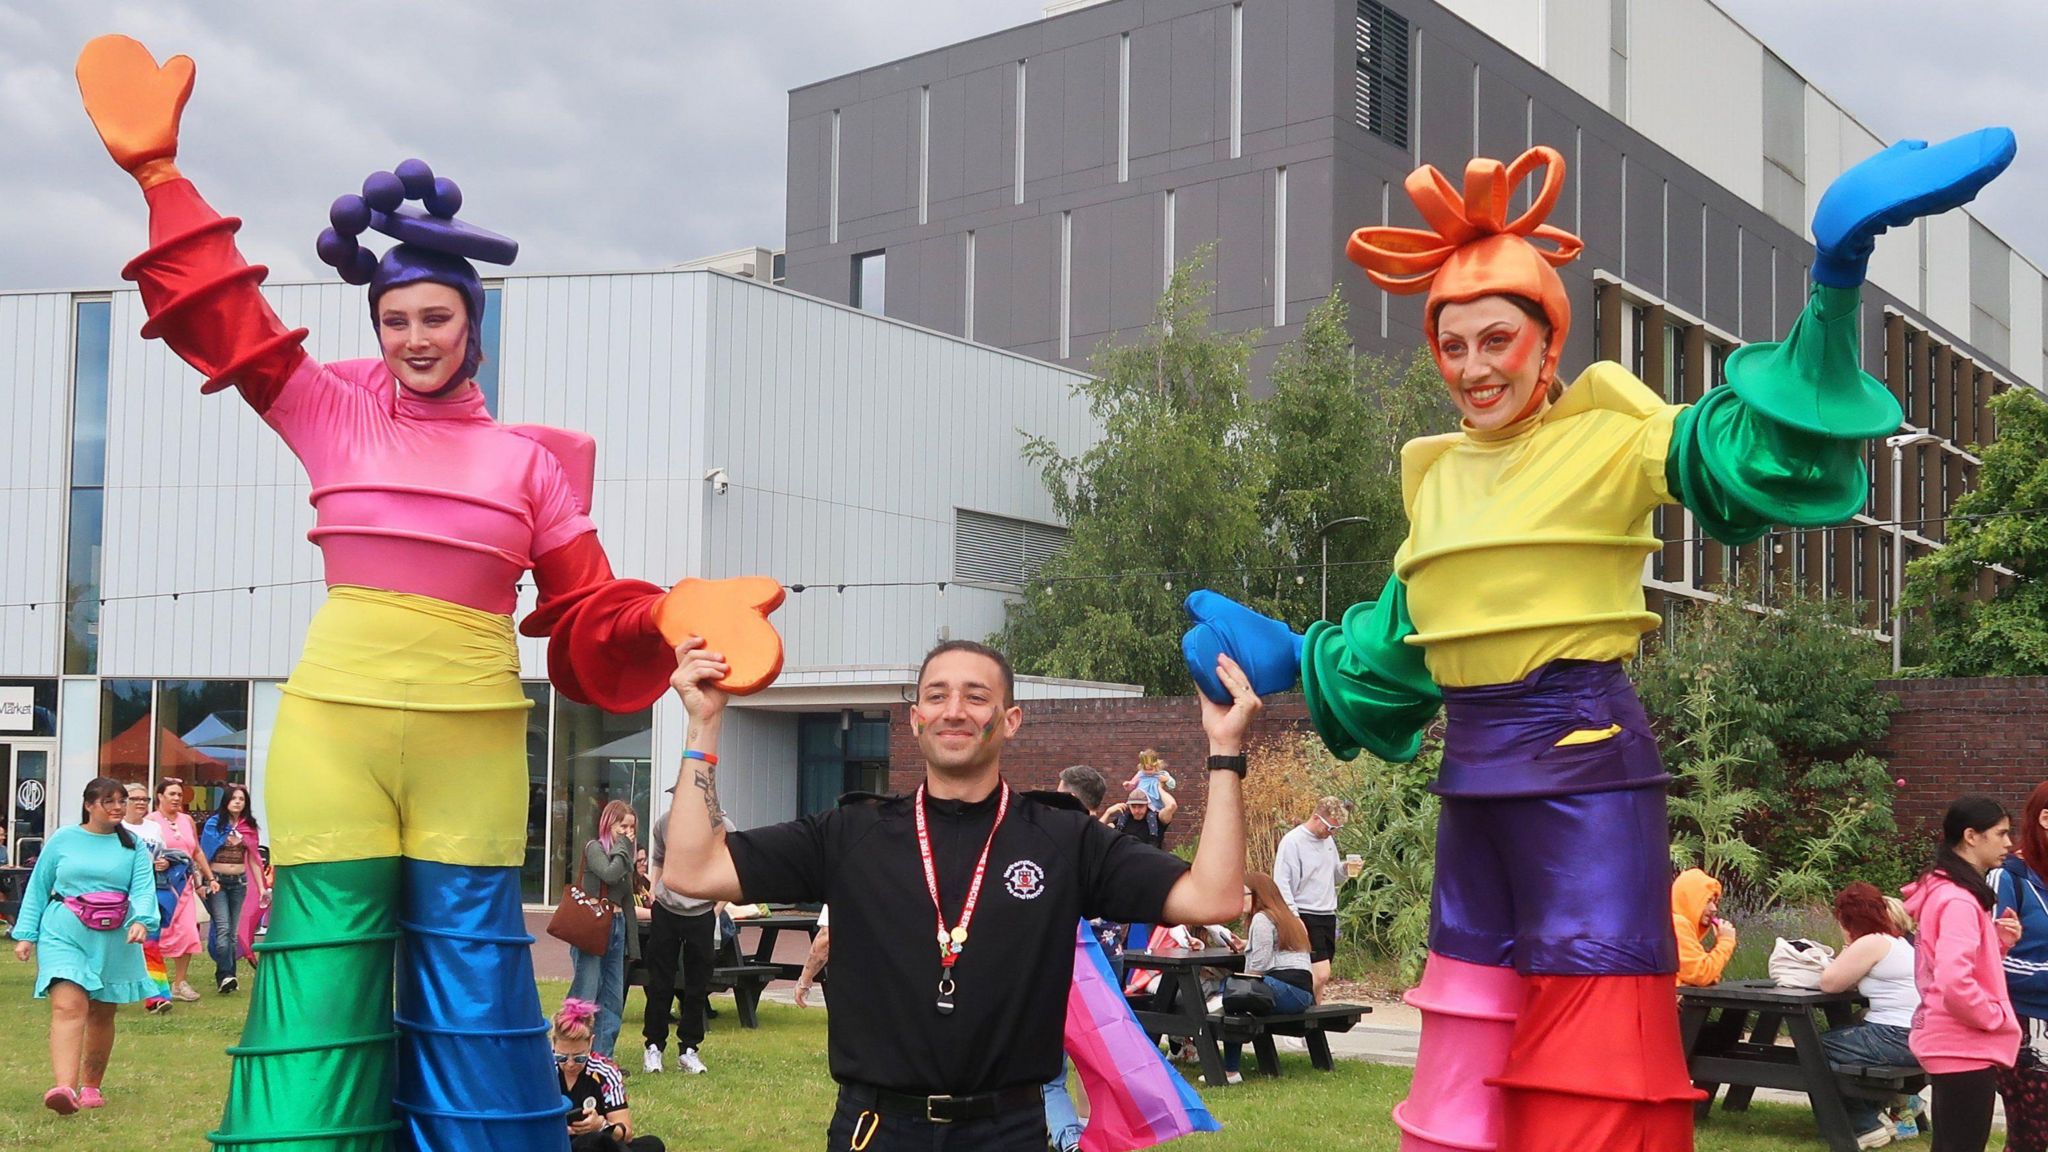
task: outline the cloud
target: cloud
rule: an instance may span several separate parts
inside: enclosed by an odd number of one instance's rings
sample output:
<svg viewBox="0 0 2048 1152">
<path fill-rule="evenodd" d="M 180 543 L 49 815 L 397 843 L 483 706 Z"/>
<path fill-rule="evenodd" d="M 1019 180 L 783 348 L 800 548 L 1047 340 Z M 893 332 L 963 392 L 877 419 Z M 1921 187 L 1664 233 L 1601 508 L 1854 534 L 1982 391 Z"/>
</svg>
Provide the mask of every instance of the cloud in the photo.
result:
<svg viewBox="0 0 2048 1152">
<path fill-rule="evenodd" d="M 655 267 L 738 247 L 782 245 L 788 89 L 1038 18 L 1042 0 L 893 0 L 889 3 L 602 2 L 567 5 L 515 0 L 442 3 L 164 0 L 147 4 L 78 0 L 58 6 L 14 0 L 0 6 L 0 284 L 0 289 L 108 288 L 145 238 L 145 212 L 131 182 L 108 161 L 80 107 L 71 71 L 77 51 L 91 36 L 115 30 L 137 37 L 161 57 L 187 53 L 199 67 L 181 138 L 181 167 L 222 212 L 243 216 L 242 249 L 285 280 L 328 275 L 311 252 L 328 204 L 375 170 L 418 155 L 464 186 L 465 218 L 520 240 L 522 272 Z"/>
</svg>

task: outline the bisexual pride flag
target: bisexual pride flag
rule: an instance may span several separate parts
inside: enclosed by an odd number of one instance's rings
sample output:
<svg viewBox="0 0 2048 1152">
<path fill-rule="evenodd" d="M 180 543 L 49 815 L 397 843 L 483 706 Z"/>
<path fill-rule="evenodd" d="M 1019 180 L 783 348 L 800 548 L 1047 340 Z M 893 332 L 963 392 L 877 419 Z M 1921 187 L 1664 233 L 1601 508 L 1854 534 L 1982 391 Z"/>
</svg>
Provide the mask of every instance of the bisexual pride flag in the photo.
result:
<svg viewBox="0 0 2048 1152">
<path fill-rule="evenodd" d="M 1200 1097 L 1167 1061 L 1155 1042 L 1139 1025 L 1097 940 L 1085 923 L 1078 923 L 1073 979 L 1067 1004 L 1064 1045 L 1083 1083 L 1091 1109 L 1081 1144 L 1082 1152 L 1120 1152 L 1145 1148 L 1195 1132 L 1221 1130 Z"/>
</svg>

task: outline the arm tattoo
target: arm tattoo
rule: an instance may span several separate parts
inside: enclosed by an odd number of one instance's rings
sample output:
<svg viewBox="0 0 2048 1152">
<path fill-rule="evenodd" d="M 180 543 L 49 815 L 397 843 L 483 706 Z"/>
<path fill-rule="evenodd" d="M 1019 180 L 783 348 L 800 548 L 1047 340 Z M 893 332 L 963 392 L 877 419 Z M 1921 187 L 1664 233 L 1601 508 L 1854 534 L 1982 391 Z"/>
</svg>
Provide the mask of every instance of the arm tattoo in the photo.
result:
<svg viewBox="0 0 2048 1152">
<path fill-rule="evenodd" d="M 711 827 L 715 832 L 722 827 L 725 816 L 717 796 L 715 777 L 715 768 L 704 767 L 694 770 L 694 785 L 703 792 Z"/>
</svg>

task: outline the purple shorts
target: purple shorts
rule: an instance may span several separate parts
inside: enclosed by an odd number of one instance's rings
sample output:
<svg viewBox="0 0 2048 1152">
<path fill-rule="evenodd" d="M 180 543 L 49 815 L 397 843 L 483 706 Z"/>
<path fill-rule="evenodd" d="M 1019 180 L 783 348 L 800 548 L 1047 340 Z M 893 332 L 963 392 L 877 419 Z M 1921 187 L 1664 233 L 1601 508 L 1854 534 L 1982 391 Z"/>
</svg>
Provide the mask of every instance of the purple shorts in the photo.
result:
<svg viewBox="0 0 2048 1152">
<path fill-rule="evenodd" d="M 1677 959 L 1669 896 L 1670 874 L 1664 771 L 1646 718 L 1620 664 L 1556 660 L 1517 684 L 1446 690 L 1447 720 L 1444 766 L 1435 788 L 1442 796 L 1429 948 L 1451 958 L 1533 974 L 1603 975 L 1676 973 Z M 1571 731 L 1615 726 L 1622 731 L 1597 742 L 1557 747 L 1555 741 Z"/>
</svg>

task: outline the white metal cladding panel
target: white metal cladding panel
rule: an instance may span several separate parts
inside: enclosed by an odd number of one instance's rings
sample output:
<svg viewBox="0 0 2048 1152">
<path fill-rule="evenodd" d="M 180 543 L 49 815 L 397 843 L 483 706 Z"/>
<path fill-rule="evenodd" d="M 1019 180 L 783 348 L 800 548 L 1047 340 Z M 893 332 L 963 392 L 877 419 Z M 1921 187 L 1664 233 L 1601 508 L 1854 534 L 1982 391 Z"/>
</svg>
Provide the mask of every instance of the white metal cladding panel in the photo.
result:
<svg viewBox="0 0 2048 1152">
<path fill-rule="evenodd" d="M 1521 0 L 1439 0 L 1443 7 L 1533 63 L 1542 66 L 1544 6 Z M 1555 7 L 1582 7 L 1590 9 L 1596 6 L 1563 4 Z"/>
<path fill-rule="evenodd" d="M 62 610 L 55 602 L 63 598 L 68 469 L 72 297 L 67 294 L 0 295 L 0 675 L 55 675 L 60 667 Z"/>
<path fill-rule="evenodd" d="M 2011 335 L 2007 368 L 2021 380 L 2040 386 L 2048 383 L 2041 378 L 2038 353 L 2043 345 L 2042 305 L 2044 284 L 2042 275 L 2032 264 L 2015 254 L 2010 263 L 2010 287 Z"/>
<path fill-rule="evenodd" d="M 737 707 L 728 709 L 720 739 L 718 785 L 720 802 L 741 830 L 796 818 L 799 805 L 799 756 L 796 714 Z M 660 798 L 654 807 L 666 814 L 667 797 Z"/>
<path fill-rule="evenodd" d="M 1925 232 L 1925 268 L 1926 298 L 1923 309 L 1929 318 L 1960 339 L 1967 339 L 1971 330 L 1970 269 L 1970 218 L 1961 209 L 1923 220 Z"/>
<path fill-rule="evenodd" d="M 144 341 L 138 333 L 145 315 L 136 292 L 113 296 L 109 383 L 108 485 L 106 494 L 100 672 L 108 676 L 281 677 L 289 673 L 307 623 L 323 598 L 317 550 L 304 537 L 315 521 L 303 472 L 290 452 L 232 390 L 202 397 L 199 377 L 160 341 Z M 308 352 L 325 362 L 370 355 L 376 350 L 360 288 L 333 283 L 269 286 L 265 295 L 287 325 L 309 327 Z"/>
<path fill-rule="evenodd" d="M 1544 66 L 1555 76 L 1601 109 L 1607 108 L 1609 100 L 1609 54 L 1611 5 L 1597 2 L 1549 3 Z"/>
<path fill-rule="evenodd" d="M 749 282 L 719 276 L 713 281 L 708 463 L 730 468 L 732 487 L 726 496 L 707 496 L 707 574 L 762 573 L 815 588 L 791 597 L 776 619 L 786 638 L 790 667 L 914 662 L 944 627 L 957 636 L 980 636 L 1001 622 L 1001 595 L 961 587 L 852 588 L 837 593 L 838 583 L 951 581 L 951 535 L 955 507 L 1048 522 L 1056 519 L 1037 472 L 1022 459 L 1023 432 L 1043 434 L 1072 454 L 1097 436 L 1086 403 L 1071 390 L 1079 374 Z"/>
<path fill-rule="evenodd" d="M 1762 46 L 1737 24 L 1706 0 L 1634 0 L 1629 6 L 1629 124 L 1751 204 L 1762 203 Z"/>
<path fill-rule="evenodd" d="M 698 538 L 704 489 L 703 432 L 706 286 L 713 274 L 659 272 L 610 275 L 513 277 L 503 281 L 499 417 L 505 423 L 536 423 L 586 432 L 597 439 L 596 481 L 591 514 L 615 573 L 665 586 L 700 571 Z M 533 679 L 545 676 L 545 642 L 521 641 L 523 675 Z M 530 586 L 522 595 L 522 614 L 534 604 Z"/>
</svg>

